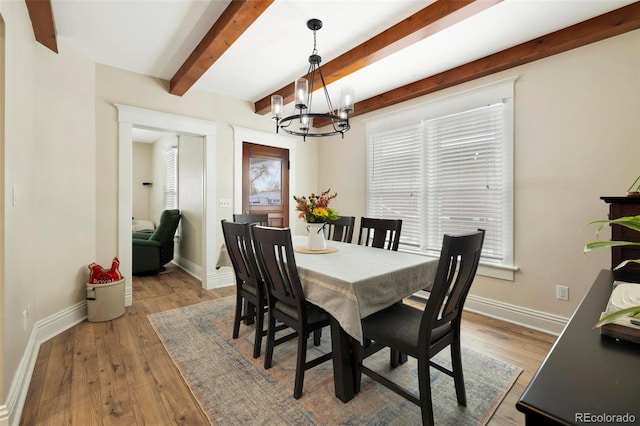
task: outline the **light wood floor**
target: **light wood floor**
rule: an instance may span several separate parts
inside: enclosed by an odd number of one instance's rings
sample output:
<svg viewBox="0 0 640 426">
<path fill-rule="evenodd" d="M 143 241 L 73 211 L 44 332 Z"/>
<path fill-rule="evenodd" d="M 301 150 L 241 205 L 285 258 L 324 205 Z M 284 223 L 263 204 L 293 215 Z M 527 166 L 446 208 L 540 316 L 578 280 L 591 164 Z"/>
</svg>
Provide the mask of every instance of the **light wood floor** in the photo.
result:
<svg viewBox="0 0 640 426">
<path fill-rule="evenodd" d="M 21 418 L 21 425 L 202 425 L 208 422 L 147 320 L 149 314 L 236 294 L 234 287 L 211 290 L 203 290 L 194 278 L 174 266 L 173 271 L 154 276 L 133 279 L 133 305 L 127 308 L 125 315 L 112 321 L 96 323 L 83 322 L 41 345 Z M 555 337 L 465 311 L 463 318 L 463 344 L 474 349 L 523 368 L 523 372 L 492 418 L 490 425 L 524 425 L 524 416 L 515 409 L 515 404 L 553 344 Z"/>
</svg>

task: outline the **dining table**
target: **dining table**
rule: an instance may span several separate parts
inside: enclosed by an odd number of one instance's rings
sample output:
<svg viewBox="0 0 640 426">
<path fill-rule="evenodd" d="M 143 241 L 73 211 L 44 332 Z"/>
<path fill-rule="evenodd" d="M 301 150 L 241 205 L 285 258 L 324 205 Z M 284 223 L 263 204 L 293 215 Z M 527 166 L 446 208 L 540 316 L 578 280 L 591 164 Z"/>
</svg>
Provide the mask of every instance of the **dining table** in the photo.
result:
<svg viewBox="0 0 640 426">
<path fill-rule="evenodd" d="M 357 356 L 360 347 L 364 342 L 361 320 L 369 315 L 386 308 L 421 290 L 430 291 L 436 274 L 438 259 L 420 254 L 400 251 L 395 251 L 335 241 L 327 241 L 327 250 L 307 250 L 307 236 L 296 235 L 292 237 L 296 264 L 305 295 L 307 300 L 325 310 L 330 316 L 331 339 L 333 358 L 333 369 L 336 397 L 345 403 L 354 398 L 357 392 L 356 386 Z M 226 250 L 222 249 L 217 266 L 231 266 Z"/>
</svg>

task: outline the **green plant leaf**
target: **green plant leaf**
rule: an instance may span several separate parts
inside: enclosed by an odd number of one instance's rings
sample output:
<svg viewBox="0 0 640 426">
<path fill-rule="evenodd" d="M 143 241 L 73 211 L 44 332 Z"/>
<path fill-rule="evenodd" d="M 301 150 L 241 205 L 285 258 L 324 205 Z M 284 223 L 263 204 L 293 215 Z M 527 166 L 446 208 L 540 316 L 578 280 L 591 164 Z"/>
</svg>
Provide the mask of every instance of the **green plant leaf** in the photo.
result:
<svg viewBox="0 0 640 426">
<path fill-rule="evenodd" d="M 584 253 L 589 252 L 594 249 L 610 247 L 640 245 L 640 242 L 616 241 L 594 241 L 586 244 L 584 248 Z"/>
<path fill-rule="evenodd" d="M 615 267 L 614 270 L 617 270 L 625 266 L 629 263 L 636 263 L 640 264 L 640 259 L 627 259 L 622 262 Z"/>
<path fill-rule="evenodd" d="M 607 315 L 600 319 L 594 326 L 595 329 L 609 323 L 611 323 L 619 319 L 629 316 L 635 316 L 640 314 L 640 306 L 633 306 L 633 307 L 622 309 Z"/>
<path fill-rule="evenodd" d="M 615 224 L 623 226 L 636 231 L 640 232 L 640 215 L 637 216 L 627 216 L 618 218 L 611 220 L 595 220 L 587 222 L 584 226 L 588 226 L 594 224 L 600 224 L 595 232 L 597 236 L 606 224 Z"/>
</svg>

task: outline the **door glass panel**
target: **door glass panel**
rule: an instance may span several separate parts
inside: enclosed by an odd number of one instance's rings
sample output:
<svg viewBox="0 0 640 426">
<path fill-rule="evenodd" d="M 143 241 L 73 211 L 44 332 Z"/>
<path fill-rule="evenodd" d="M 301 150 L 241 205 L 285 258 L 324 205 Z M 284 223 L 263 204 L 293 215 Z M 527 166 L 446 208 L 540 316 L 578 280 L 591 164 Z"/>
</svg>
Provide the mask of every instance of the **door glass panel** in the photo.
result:
<svg viewBox="0 0 640 426">
<path fill-rule="evenodd" d="M 281 161 L 270 158 L 250 157 L 250 205 L 255 206 L 282 205 L 282 176 Z"/>
</svg>

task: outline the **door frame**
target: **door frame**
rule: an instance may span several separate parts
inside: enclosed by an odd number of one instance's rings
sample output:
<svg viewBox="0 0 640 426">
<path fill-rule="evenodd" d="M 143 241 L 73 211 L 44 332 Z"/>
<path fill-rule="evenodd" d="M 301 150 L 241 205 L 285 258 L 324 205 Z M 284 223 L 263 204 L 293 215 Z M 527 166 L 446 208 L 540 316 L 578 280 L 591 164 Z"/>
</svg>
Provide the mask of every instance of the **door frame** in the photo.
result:
<svg viewBox="0 0 640 426">
<path fill-rule="evenodd" d="M 209 282 L 214 279 L 217 252 L 215 237 L 216 221 L 216 143 L 217 123 L 205 120 L 156 111 L 114 103 L 118 111 L 118 122 L 119 126 L 118 137 L 119 142 L 118 183 L 118 255 L 120 262 L 120 271 L 126 280 L 125 293 L 125 306 L 132 305 L 132 247 L 131 243 L 132 221 L 132 150 L 133 146 L 132 131 L 133 127 L 138 127 L 203 137 L 204 141 L 203 164 L 204 175 L 203 190 L 203 233 L 207 238 L 203 238 L 201 279 L 203 288 L 211 288 Z"/>
<path fill-rule="evenodd" d="M 244 142 L 285 149 L 289 150 L 289 193 L 285 195 L 291 200 L 294 193 L 296 195 L 296 144 L 299 143 L 299 139 L 294 137 L 254 130 L 238 126 L 233 126 L 234 134 L 234 192 L 233 213 L 242 213 L 242 176 L 243 144 Z M 297 217 L 293 204 L 289 201 L 289 227 L 291 228 Z M 291 233 L 296 234 L 293 228 Z"/>
</svg>

